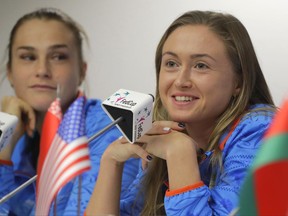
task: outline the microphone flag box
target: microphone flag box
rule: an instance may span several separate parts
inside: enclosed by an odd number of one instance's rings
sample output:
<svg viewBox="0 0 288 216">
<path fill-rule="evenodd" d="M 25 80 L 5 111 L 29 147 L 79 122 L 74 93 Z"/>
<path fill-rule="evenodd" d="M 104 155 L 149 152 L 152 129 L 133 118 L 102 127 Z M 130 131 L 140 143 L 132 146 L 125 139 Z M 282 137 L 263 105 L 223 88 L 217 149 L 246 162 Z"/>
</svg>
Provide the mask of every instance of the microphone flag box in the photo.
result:
<svg viewBox="0 0 288 216">
<path fill-rule="evenodd" d="M 120 116 L 124 119 L 116 125 L 123 135 L 128 139 L 130 143 L 133 143 L 143 135 L 150 129 L 152 128 L 152 121 L 153 107 L 154 97 L 150 94 L 146 94 L 124 89 L 120 89 L 117 91 L 102 103 L 104 110 L 113 121 L 117 120 Z"/>
<path fill-rule="evenodd" d="M 0 113 L 0 153 L 4 147 L 9 143 L 13 134 L 18 121 L 18 117 L 15 116 L 7 113 L 1 112 Z"/>
</svg>

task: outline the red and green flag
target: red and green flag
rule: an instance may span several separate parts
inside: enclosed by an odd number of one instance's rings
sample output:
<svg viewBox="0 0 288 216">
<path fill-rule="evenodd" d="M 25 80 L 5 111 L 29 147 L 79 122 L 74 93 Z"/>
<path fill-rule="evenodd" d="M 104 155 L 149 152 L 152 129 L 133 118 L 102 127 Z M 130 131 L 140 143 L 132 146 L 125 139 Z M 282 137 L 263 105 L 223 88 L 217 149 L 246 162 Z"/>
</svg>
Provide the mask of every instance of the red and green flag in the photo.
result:
<svg viewBox="0 0 288 216">
<path fill-rule="evenodd" d="M 276 114 L 263 140 L 263 144 L 260 149 L 251 168 L 246 180 L 240 193 L 240 199 L 239 212 L 241 216 L 258 215 L 288 215 L 288 100 L 286 100 L 280 110 Z"/>
</svg>

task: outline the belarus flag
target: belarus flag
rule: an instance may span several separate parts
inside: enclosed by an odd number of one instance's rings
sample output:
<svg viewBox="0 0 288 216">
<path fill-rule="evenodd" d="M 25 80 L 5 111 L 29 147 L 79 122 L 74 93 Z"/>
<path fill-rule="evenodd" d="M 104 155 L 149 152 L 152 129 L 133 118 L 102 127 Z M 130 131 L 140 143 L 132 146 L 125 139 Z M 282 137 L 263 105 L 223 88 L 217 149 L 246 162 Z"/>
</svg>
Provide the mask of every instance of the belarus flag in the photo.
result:
<svg viewBox="0 0 288 216">
<path fill-rule="evenodd" d="M 274 119 L 263 140 L 263 144 L 260 149 L 257 155 L 241 191 L 240 196 L 240 215 L 244 216 L 253 215 L 288 215 L 288 100 L 286 100 L 280 110 L 276 114 Z"/>
</svg>

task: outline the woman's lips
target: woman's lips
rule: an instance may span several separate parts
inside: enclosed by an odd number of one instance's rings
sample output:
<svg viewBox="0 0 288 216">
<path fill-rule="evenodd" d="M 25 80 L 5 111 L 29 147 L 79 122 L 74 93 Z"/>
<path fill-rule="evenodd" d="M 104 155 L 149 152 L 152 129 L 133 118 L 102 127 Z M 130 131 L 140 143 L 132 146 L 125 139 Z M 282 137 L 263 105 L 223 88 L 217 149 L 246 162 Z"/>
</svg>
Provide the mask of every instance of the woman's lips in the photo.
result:
<svg viewBox="0 0 288 216">
<path fill-rule="evenodd" d="M 39 84 L 31 86 L 31 88 L 38 90 L 56 90 L 57 88 L 53 86 L 48 85 L 44 85 Z"/>
<path fill-rule="evenodd" d="M 199 98 L 195 96 L 185 95 L 174 95 L 173 97 L 176 102 L 189 102 L 199 99 Z"/>
<path fill-rule="evenodd" d="M 195 99 L 195 97 L 189 96 L 176 96 L 174 97 L 177 102 L 187 102 L 191 101 Z"/>
</svg>

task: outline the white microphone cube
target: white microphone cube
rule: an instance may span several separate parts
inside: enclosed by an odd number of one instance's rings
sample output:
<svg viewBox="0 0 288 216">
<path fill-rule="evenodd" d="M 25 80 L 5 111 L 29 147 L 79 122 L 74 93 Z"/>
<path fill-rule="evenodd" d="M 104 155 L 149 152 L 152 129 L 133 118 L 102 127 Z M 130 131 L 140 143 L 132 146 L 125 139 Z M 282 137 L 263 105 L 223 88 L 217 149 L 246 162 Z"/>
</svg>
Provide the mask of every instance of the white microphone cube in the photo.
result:
<svg viewBox="0 0 288 216">
<path fill-rule="evenodd" d="M 124 89 L 120 89 L 117 91 L 102 103 L 104 110 L 113 121 L 117 120 L 120 116 L 121 117 L 125 118 L 117 124 L 117 127 L 128 140 L 131 143 L 133 143 L 148 131 L 152 128 L 152 124 L 153 106 L 154 97 L 150 94 L 146 94 Z"/>
<path fill-rule="evenodd" d="M 2 112 L 0 112 L 0 153 L 10 141 L 16 127 L 18 121 L 18 117 L 17 116 Z"/>
</svg>

